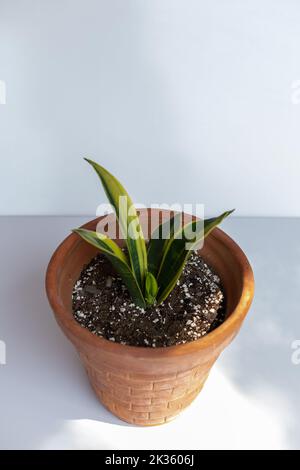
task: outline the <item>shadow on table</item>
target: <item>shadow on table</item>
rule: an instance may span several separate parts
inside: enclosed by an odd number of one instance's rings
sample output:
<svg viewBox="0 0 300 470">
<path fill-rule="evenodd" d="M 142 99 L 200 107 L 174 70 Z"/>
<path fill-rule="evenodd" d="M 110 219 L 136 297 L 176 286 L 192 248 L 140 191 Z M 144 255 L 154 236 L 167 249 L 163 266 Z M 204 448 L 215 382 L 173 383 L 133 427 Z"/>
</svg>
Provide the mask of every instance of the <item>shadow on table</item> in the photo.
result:
<svg viewBox="0 0 300 470">
<path fill-rule="evenodd" d="M 254 303 L 242 329 L 228 351 L 223 354 L 222 363 L 226 373 L 235 385 L 247 396 L 262 399 L 265 403 L 280 420 L 287 444 L 291 448 L 300 448 L 300 366 L 293 363 L 292 358 L 293 350 L 291 344 L 296 339 L 300 340 L 300 317 L 299 313 L 300 297 L 300 253 L 296 242 L 300 226 L 299 220 L 284 220 L 279 222 L 279 219 L 269 219 L 260 222 L 262 227 L 267 224 L 263 233 L 273 233 L 273 237 L 269 238 L 265 244 L 262 238 L 260 242 L 264 252 L 262 257 L 256 252 L 252 253 L 249 245 L 249 252 L 255 268 L 256 288 Z M 295 244 L 290 237 L 290 243 L 282 252 L 278 252 L 279 240 L 278 231 L 283 239 L 291 233 L 295 233 Z"/>
</svg>

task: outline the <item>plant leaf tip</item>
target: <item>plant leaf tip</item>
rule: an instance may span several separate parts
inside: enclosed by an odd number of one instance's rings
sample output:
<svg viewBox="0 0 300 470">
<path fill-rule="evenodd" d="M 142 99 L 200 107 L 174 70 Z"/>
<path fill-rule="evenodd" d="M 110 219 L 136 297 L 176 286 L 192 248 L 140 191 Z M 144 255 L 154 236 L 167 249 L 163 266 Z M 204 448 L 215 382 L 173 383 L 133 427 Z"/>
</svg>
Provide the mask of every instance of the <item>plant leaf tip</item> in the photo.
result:
<svg viewBox="0 0 300 470">
<path fill-rule="evenodd" d="M 86 157 L 83 157 L 84 160 L 90 164 L 93 165 L 95 162 L 90 159 Z"/>
</svg>

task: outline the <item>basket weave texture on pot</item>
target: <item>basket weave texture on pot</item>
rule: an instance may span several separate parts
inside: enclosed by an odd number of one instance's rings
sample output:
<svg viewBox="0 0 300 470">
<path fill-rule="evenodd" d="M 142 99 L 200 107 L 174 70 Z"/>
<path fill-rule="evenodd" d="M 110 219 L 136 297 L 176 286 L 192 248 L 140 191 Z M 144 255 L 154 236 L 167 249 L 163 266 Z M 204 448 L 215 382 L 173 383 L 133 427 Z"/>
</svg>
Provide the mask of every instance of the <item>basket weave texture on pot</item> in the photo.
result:
<svg viewBox="0 0 300 470">
<path fill-rule="evenodd" d="M 171 420 L 176 416 L 191 403 L 200 391 L 207 377 L 211 367 L 211 363 L 192 368 L 184 372 L 176 372 L 169 374 L 160 376 L 156 375 L 146 375 L 122 372 L 102 365 L 97 365 L 82 353 L 81 358 L 86 368 L 92 386 L 102 403 L 113 413 L 126 421 L 136 424 L 143 425 L 151 425 L 162 424 Z"/>
</svg>

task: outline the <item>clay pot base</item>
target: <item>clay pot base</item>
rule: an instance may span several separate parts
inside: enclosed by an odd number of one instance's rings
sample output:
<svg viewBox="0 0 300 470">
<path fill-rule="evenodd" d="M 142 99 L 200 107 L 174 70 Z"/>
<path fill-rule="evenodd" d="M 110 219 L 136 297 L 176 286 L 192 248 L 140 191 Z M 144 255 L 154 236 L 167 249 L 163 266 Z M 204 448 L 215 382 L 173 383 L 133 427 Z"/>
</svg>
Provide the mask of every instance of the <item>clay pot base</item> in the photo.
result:
<svg viewBox="0 0 300 470">
<path fill-rule="evenodd" d="M 102 255 L 97 256 L 83 269 L 73 291 L 73 309 L 74 317 L 80 325 L 97 335 L 116 342 L 133 346 L 154 347 L 164 347 L 186 343 L 201 338 L 224 320 L 224 297 L 221 285 L 220 279 L 197 253 L 191 256 L 180 279 L 172 292 L 163 304 L 145 309 L 135 306 L 125 286 L 122 281 L 113 270 L 108 260 Z"/>
<path fill-rule="evenodd" d="M 221 325 L 200 339 L 185 344 L 160 348 L 127 346 L 98 337 L 79 325 L 72 314 L 72 290 L 84 266 L 97 254 L 97 250 L 73 234 L 66 238 L 53 255 L 48 267 L 46 279 L 47 295 L 57 321 L 65 334 L 77 349 L 88 374 L 91 383 L 102 403 L 113 413 L 121 419 L 130 423 L 144 426 L 161 424 L 169 421 L 193 401 L 201 389 L 213 364 L 224 349 L 233 339 L 238 332 L 246 316 L 254 294 L 254 282 L 252 270 L 246 257 L 237 244 L 220 229 L 215 229 L 206 239 L 200 254 L 207 264 L 211 266 L 221 279 L 226 299 L 226 319 Z M 143 229 L 148 222 L 155 210 L 140 210 L 140 218 Z M 86 224 L 84 228 L 95 230 L 99 218 Z M 164 221 L 171 215 L 168 211 L 162 211 Z"/>
<path fill-rule="evenodd" d="M 170 389 L 164 389 L 165 382 L 153 382 L 153 389 L 145 391 L 140 388 L 133 389 L 133 396 L 124 396 L 120 399 L 118 395 L 110 395 L 103 391 L 94 380 L 93 375 L 87 370 L 91 385 L 98 398 L 105 408 L 120 419 L 125 422 L 139 426 L 156 426 L 164 424 L 173 420 L 186 408 L 192 403 L 203 387 L 209 373 L 202 377 L 200 383 L 197 377 L 197 369 L 194 370 L 194 381 L 188 383 L 194 388 L 187 393 L 180 384 L 177 388 L 172 386 L 172 381 Z M 136 376 L 128 376 L 130 383 L 137 383 Z M 180 382 L 179 376 L 176 383 Z M 110 380 L 108 385 L 112 386 Z M 159 386 L 163 387 L 161 392 Z M 102 377 L 102 384 L 104 379 Z"/>
</svg>

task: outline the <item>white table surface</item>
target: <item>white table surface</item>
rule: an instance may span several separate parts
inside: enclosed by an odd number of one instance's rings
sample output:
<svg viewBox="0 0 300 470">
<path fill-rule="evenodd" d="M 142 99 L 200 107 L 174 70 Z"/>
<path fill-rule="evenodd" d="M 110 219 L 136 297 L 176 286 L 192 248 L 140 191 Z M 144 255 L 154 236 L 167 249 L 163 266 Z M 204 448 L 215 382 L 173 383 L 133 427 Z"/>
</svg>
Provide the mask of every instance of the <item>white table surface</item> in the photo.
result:
<svg viewBox="0 0 300 470">
<path fill-rule="evenodd" d="M 293 364 L 291 343 L 300 337 L 300 219 L 230 218 L 222 226 L 244 249 L 253 265 L 256 281 L 256 296 L 251 310 L 239 335 L 218 360 L 211 373 L 203 390 L 193 404 L 174 421 L 163 426 L 146 428 L 132 426 L 120 421 L 103 408 L 94 395 L 75 351 L 57 326 L 47 301 L 44 288 L 45 269 L 51 254 L 61 240 L 68 234 L 70 229 L 87 221 L 89 217 L 0 217 L 1 243 L 0 288 L 0 339 L 6 343 L 6 365 L 0 365 L 1 398 L 0 403 L 0 448 L 5 449 L 214 449 L 300 448 L 300 365 Z"/>
</svg>

